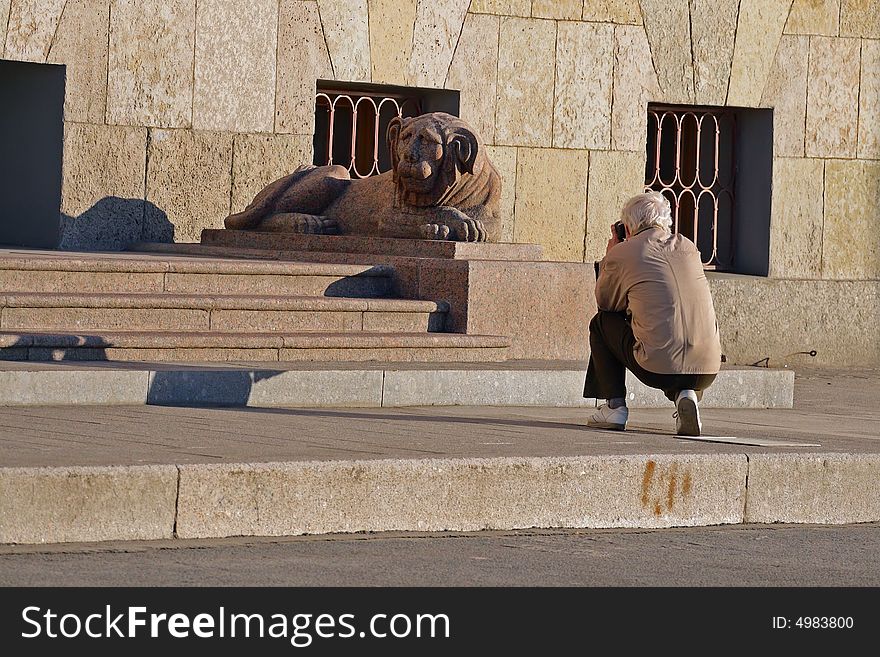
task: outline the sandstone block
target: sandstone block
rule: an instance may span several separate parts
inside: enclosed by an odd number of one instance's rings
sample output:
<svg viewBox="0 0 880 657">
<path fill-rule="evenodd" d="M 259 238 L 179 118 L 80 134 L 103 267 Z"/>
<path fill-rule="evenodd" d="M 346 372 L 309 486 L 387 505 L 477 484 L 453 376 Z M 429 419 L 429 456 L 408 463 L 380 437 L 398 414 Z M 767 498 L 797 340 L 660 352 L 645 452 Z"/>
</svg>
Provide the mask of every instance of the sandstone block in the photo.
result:
<svg viewBox="0 0 880 657">
<path fill-rule="evenodd" d="M 785 364 L 795 368 L 803 364 L 839 366 L 880 364 L 880 328 L 875 320 L 880 309 L 880 288 L 876 281 L 857 281 L 803 280 L 719 275 L 710 273 L 709 280 L 721 334 L 722 352 L 727 355 L 729 363 L 748 365 L 770 356 L 773 368 Z M 795 352 L 817 350 L 815 359 Z"/>
<path fill-rule="evenodd" d="M 809 38 L 804 36 L 785 35 L 780 40 L 774 63 L 762 99 L 762 104 L 774 107 L 774 152 L 776 156 L 793 157 L 804 157 L 805 124 L 807 89 L 807 74 L 809 50 Z"/>
<path fill-rule="evenodd" d="M 146 150 L 146 129 L 142 128 L 119 126 L 106 126 L 72 123 L 65 123 L 63 200 L 62 211 L 74 215 L 84 212 L 103 196 L 114 196 L 143 197 Z"/>
<path fill-rule="evenodd" d="M 89 250 L 118 250 L 142 238 L 144 223 L 144 186 L 147 133 L 146 128 L 65 123 L 65 132 L 62 193 L 62 211 L 64 218 L 62 227 L 61 248 Z"/>
<path fill-rule="evenodd" d="M 514 204 L 516 188 L 517 149 L 513 147 L 486 146 L 487 155 L 501 177 L 502 182 L 500 210 L 501 214 L 501 231 L 500 242 L 514 242 Z"/>
<path fill-rule="evenodd" d="M 417 0 L 369 0 L 369 19 L 372 77 L 373 83 L 380 83 L 406 85 L 406 71 L 410 61 L 416 12 Z"/>
<path fill-rule="evenodd" d="M 880 0 L 841 0 L 840 15 L 840 36 L 856 36 L 876 39 L 880 38 Z"/>
<path fill-rule="evenodd" d="M 8 23 L 6 27 L 5 58 L 35 62 L 45 62 L 67 0 L 17 0 L 6 4 L 8 12 Z M 0 10 L 0 18 L 5 13 Z"/>
<path fill-rule="evenodd" d="M 255 195 L 270 183 L 290 173 L 299 166 L 312 163 L 312 138 L 304 135 L 265 134 L 239 134 L 234 137 L 233 144 L 232 173 L 232 212 L 240 212 L 252 201 Z"/>
<path fill-rule="evenodd" d="M 861 52 L 861 76 L 859 98 L 858 156 L 865 159 L 880 159 L 880 40 L 863 40 Z"/>
<path fill-rule="evenodd" d="M 536 18 L 545 18 L 567 20 L 581 20 L 583 11 L 584 0 L 532 0 L 531 15 Z"/>
<path fill-rule="evenodd" d="M 433 87 L 441 87 L 446 78 L 461 31 L 470 0 L 419 0 L 416 11 L 416 17 L 408 75 L 409 83 L 414 86 Z"/>
<path fill-rule="evenodd" d="M 880 458 L 877 454 L 860 455 L 838 454 L 754 454 L 749 456 L 748 491 L 744 522 L 765 523 L 785 522 L 794 523 L 837 524 L 877 521 L 880 517 Z"/>
<path fill-rule="evenodd" d="M 610 144 L 611 126 L 613 49 L 613 27 L 609 25 L 598 25 L 563 22 L 558 25 L 556 52 L 556 76 L 553 121 L 553 146 L 559 148 L 609 149 Z"/>
<path fill-rule="evenodd" d="M 638 0 L 585 0 L 583 8 L 582 19 L 586 21 L 607 22 L 638 25 L 642 25 L 642 17 Z"/>
<path fill-rule="evenodd" d="M 727 101 L 728 105 L 751 107 L 758 106 L 773 62 L 774 57 L 791 4 L 791 0 L 741 0 Z"/>
<path fill-rule="evenodd" d="M 472 0 L 469 10 L 472 13 L 482 13 L 509 16 L 529 17 L 531 14 L 531 0 Z"/>
<path fill-rule="evenodd" d="M 814 157 L 855 157 L 857 148 L 860 40 L 823 37 L 813 37 L 810 41 L 809 74 L 806 116 L 806 155 Z"/>
<path fill-rule="evenodd" d="M 621 209 L 626 200 L 643 191 L 644 183 L 645 157 L 644 153 L 620 151 L 591 152 L 588 181 L 587 214 L 584 248 L 584 262 L 592 263 L 604 257 L 606 244 L 610 236 L 610 225 L 619 219 Z"/>
<path fill-rule="evenodd" d="M 517 188 L 516 193 L 514 234 L 516 242 L 541 244 L 544 248 L 545 257 L 549 260 L 583 262 L 586 198 L 589 151 L 519 148 L 517 158 Z"/>
<path fill-rule="evenodd" d="M 272 132 L 274 125 L 275 99 L 275 69 L 277 40 L 278 0 L 255 0 L 245 3 L 230 3 L 223 0 L 201 0 L 197 3 L 194 90 L 192 127 L 201 130 L 217 130 L 247 132 Z"/>
<path fill-rule="evenodd" d="M 828 160 L 825 166 L 825 211 L 823 240 L 822 274 L 824 278 L 841 279 L 880 279 L 880 245 L 877 240 L 871 238 L 876 229 L 880 204 L 880 161 L 854 161 Z M 866 236 L 861 240 L 854 236 Z"/>
<path fill-rule="evenodd" d="M 552 118 L 556 33 L 556 22 L 532 19 L 506 18 L 501 20 L 499 47 L 498 88 L 495 141 L 498 145 L 550 146 L 552 138 Z"/>
<path fill-rule="evenodd" d="M 153 204 L 147 208 L 148 216 L 163 211 L 174 226 L 175 242 L 195 242 L 199 240 L 202 228 L 220 228 L 229 212 L 231 181 L 232 147 L 233 138 L 231 134 L 186 131 L 152 130 L 148 147 L 147 200 Z"/>
<path fill-rule="evenodd" d="M 785 34 L 821 35 L 838 36 L 838 25 L 841 6 L 841 0 L 794 0 L 789 16 L 784 29 Z"/>
<path fill-rule="evenodd" d="M 823 209 L 824 161 L 812 159 L 778 158 L 774 160 L 773 170 L 771 230 L 770 243 L 770 276 L 782 278 L 819 278 L 821 274 Z"/>
<path fill-rule="evenodd" d="M 107 123 L 114 124 L 166 127 L 190 127 L 192 118 L 193 71 L 195 40 L 195 3 L 185 0 L 116 0 L 111 9 L 108 70 L 107 111 Z"/>
<path fill-rule="evenodd" d="M 8 22 L 9 22 L 9 13 L 11 0 L 0 0 L 0 40 L 4 45 L 0 50 L 1 51 L 5 51 L 5 44 Z"/>
<path fill-rule="evenodd" d="M 456 89 L 460 90 L 460 116 L 471 124 L 484 143 L 494 143 L 496 86 L 498 59 L 499 19 L 490 15 L 469 14 L 466 18 L 445 85 L 446 88 Z"/>
<path fill-rule="evenodd" d="M 641 5 L 644 12 L 645 27 L 659 83 L 665 101 L 675 103 L 692 103 L 694 98 L 694 79 L 693 62 L 691 58 L 691 39 L 689 5 L 688 0 L 642 0 Z"/>
<path fill-rule="evenodd" d="M 612 120 L 612 149 L 645 152 L 647 103 L 652 100 L 660 99 L 661 94 L 652 60 L 651 51 L 644 28 L 633 26 L 616 26 L 614 37 L 614 70 Z"/>
<path fill-rule="evenodd" d="M 174 528 L 178 473 L 176 466 L 118 466 L 112 467 L 32 468 L 0 468 L 0 543 L 42 543 L 83 541 L 171 539 Z"/>
<path fill-rule="evenodd" d="M 320 79 L 333 79 L 333 74 L 317 3 L 298 0 L 282 0 L 279 13 L 275 132 L 308 135 L 314 134 L 314 121 L 316 81 Z"/>
<path fill-rule="evenodd" d="M 64 115 L 64 120 L 104 124 L 107 86 L 108 26 L 110 6 L 109 0 L 69 0 L 62 15 L 55 38 L 48 55 L 48 62 L 67 64 Z"/>
<path fill-rule="evenodd" d="M 369 81 L 371 73 L 370 52 L 370 39 L 367 0 L 318 0 L 318 6 L 325 39 L 332 64 L 334 79 L 348 81 Z"/>
<path fill-rule="evenodd" d="M 731 68 L 739 2 L 735 0 L 690 0 L 691 36 L 693 44 L 695 99 L 696 104 L 721 105 L 725 103 Z"/>
</svg>

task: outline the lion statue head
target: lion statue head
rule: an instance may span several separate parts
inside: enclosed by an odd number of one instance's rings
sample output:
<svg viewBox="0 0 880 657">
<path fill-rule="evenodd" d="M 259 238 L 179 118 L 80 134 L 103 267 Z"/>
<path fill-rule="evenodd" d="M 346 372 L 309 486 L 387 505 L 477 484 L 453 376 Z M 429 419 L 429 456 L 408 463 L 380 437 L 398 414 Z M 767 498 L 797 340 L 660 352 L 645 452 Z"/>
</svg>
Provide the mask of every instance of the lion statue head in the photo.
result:
<svg viewBox="0 0 880 657">
<path fill-rule="evenodd" d="M 397 202 L 414 207 L 451 206 L 463 209 L 494 204 L 500 199 L 500 177 L 486 156 L 484 149 L 475 133 L 465 121 L 446 113 L 436 112 L 410 118 L 396 117 L 390 123 L 386 134 L 392 165 Z"/>
</svg>

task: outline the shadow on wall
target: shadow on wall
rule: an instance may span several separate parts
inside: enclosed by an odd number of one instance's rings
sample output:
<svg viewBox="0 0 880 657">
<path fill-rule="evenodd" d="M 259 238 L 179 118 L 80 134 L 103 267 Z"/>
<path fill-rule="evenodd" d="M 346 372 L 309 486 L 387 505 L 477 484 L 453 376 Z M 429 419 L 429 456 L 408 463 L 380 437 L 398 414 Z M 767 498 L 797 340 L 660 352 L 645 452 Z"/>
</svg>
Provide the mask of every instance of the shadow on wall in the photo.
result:
<svg viewBox="0 0 880 657">
<path fill-rule="evenodd" d="M 254 384 L 281 374 L 281 371 L 267 370 L 244 371 L 240 370 L 176 371 L 158 371 L 152 373 L 147 398 L 147 404 L 165 406 L 223 406 L 242 407 L 248 405 Z"/>
<path fill-rule="evenodd" d="M 172 243 L 174 239 L 174 226 L 168 219 L 166 213 L 149 201 L 108 196 L 103 198 L 77 217 L 61 214 L 61 236 L 59 248 L 65 250 L 94 251 L 121 251 L 133 242 L 157 242 Z"/>
</svg>

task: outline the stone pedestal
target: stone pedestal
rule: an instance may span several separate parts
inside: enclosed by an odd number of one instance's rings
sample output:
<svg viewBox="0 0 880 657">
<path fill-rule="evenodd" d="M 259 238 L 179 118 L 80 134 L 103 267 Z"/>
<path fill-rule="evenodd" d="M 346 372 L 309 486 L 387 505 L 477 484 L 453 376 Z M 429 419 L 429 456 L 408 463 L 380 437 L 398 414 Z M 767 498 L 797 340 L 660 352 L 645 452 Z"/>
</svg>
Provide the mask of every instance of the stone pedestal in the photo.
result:
<svg viewBox="0 0 880 657">
<path fill-rule="evenodd" d="M 343 236 L 302 235 L 225 230 L 204 230 L 202 236 L 202 245 L 222 248 L 231 255 L 255 255 L 254 250 L 263 251 L 263 256 L 287 260 L 391 265 L 395 269 L 394 283 L 396 295 L 404 298 L 449 302 L 450 308 L 445 329 L 454 333 L 508 336 L 511 340 L 509 359 L 586 360 L 589 354 L 588 325 L 596 310 L 594 295 L 595 276 L 592 264 L 542 261 L 540 245 L 529 244 L 478 243 Z"/>
</svg>

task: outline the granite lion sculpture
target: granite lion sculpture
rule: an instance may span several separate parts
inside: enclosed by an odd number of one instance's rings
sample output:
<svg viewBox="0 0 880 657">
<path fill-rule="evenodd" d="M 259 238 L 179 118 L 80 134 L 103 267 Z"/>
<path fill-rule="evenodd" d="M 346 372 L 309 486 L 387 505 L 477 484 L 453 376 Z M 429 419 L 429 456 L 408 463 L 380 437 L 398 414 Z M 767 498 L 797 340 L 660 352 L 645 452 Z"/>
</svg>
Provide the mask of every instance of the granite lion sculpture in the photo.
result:
<svg viewBox="0 0 880 657">
<path fill-rule="evenodd" d="M 243 212 L 226 217 L 225 225 L 227 229 L 465 241 L 498 241 L 500 234 L 500 210 L 501 180 L 474 131 L 463 120 L 448 114 L 437 112 L 410 118 L 394 118 L 388 126 L 387 141 L 392 163 L 392 171 L 362 179 L 351 179 L 347 168 L 337 165 L 301 167 L 263 189 Z"/>
</svg>

